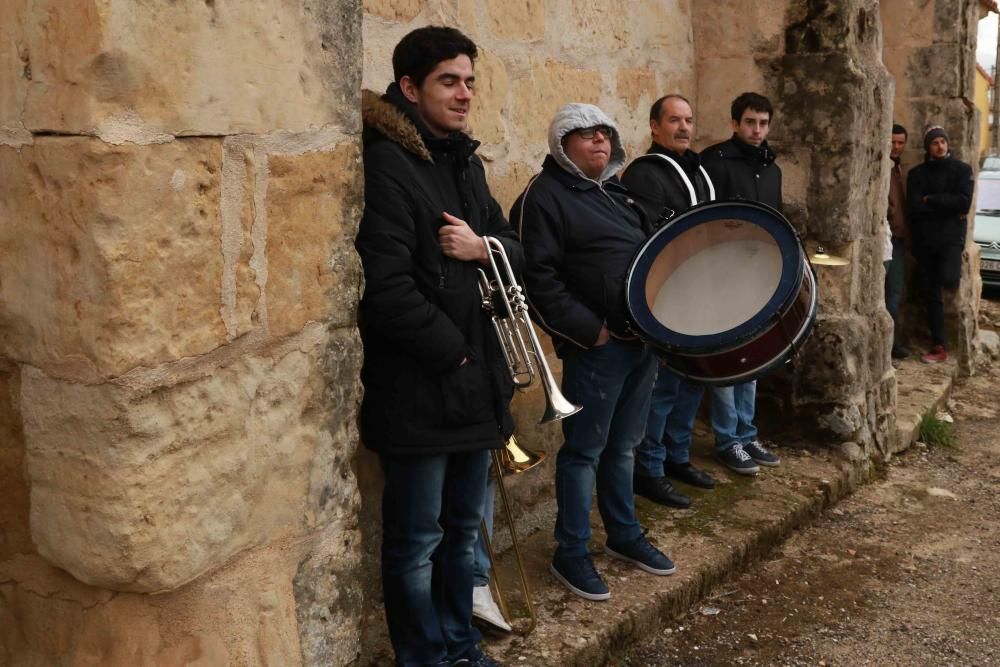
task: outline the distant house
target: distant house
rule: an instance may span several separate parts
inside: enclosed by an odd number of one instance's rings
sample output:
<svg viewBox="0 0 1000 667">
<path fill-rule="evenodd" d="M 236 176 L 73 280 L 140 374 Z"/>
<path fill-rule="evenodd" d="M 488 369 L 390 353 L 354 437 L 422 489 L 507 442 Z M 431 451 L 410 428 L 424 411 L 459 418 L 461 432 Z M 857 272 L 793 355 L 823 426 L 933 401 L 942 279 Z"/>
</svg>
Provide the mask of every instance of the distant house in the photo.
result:
<svg viewBox="0 0 1000 667">
<path fill-rule="evenodd" d="M 979 156 L 981 160 L 989 151 L 991 144 L 990 124 L 991 112 L 991 92 L 994 88 L 994 78 L 977 62 L 976 69 L 974 103 L 979 112 L 979 124 L 980 128 L 979 141 Z"/>
</svg>

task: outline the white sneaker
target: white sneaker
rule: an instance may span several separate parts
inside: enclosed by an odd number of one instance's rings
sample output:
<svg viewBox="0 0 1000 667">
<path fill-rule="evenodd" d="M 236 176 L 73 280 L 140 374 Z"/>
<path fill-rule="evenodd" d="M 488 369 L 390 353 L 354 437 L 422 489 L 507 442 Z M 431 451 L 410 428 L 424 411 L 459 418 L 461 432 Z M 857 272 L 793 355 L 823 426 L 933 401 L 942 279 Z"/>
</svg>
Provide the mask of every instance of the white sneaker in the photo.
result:
<svg viewBox="0 0 1000 667">
<path fill-rule="evenodd" d="M 512 628 L 509 623 L 505 620 L 499 608 L 493 599 L 489 585 L 477 586 L 473 588 L 473 605 L 472 612 L 473 616 L 504 632 L 511 632 Z"/>
</svg>

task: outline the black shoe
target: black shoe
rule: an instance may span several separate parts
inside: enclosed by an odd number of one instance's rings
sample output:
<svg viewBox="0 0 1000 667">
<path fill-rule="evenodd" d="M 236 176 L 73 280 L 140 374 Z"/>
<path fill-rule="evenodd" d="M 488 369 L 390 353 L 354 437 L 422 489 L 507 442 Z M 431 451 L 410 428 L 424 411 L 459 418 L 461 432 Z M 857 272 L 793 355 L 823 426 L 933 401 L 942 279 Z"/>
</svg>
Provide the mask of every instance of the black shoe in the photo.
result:
<svg viewBox="0 0 1000 667">
<path fill-rule="evenodd" d="M 893 345 L 891 352 L 892 358 L 897 359 L 903 359 L 907 358 L 912 355 L 912 351 L 904 345 Z"/>
<path fill-rule="evenodd" d="M 591 556 L 588 554 L 582 557 L 554 558 L 550 566 L 550 572 L 573 593 L 588 600 L 598 601 L 608 599 L 610 595 L 608 588 L 594 566 Z"/>
<path fill-rule="evenodd" d="M 705 472 L 697 468 L 689 462 L 681 464 L 669 462 L 665 462 L 664 467 L 664 471 L 666 475 L 674 479 L 696 487 L 707 489 L 713 489 L 717 481 Z"/>
<path fill-rule="evenodd" d="M 740 444 L 734 444 L 721 452 L 717 452 L 715 456 L 721 463 L 735 472 L 746 475 L 756 475 L 759 471 L 759 467 L 750 456 L 744 450 Z"/>
<path fill-rule="evenodd" d="M 678 492 L 665 477 L 647 477 L 640 475 L 636 475 L 634 481 L 634 493 L 660 504 L 677 508 L 688 508 L 691 504 L 691 499 L 682 493 Z"/>
<path fill-rule="evenodd" d="M 744 451 L 757 464 L 769 467 L 777 467 L 780 463 L 780 458 L 769 452 L 765 449 L 760 441 L 756 439 L 748 443 L 742 445 Z"/>
</svg>

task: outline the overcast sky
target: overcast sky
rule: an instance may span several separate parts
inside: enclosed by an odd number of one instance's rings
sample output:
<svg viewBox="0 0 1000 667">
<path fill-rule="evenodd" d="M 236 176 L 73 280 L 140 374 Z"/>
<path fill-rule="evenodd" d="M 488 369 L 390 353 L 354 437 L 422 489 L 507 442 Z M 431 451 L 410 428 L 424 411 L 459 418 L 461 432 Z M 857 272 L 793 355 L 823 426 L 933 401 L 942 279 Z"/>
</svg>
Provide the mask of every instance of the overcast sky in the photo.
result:
<svg viewBox="0 0 1000 667">
<path fill-rule="evenodd" d="M 977 57 L 977 61 L 987 72 L 991 72 L 996 58 L 996 52 L 998 33 L 998 15 L 991 12 L 987 17 L 979 21 L 978 28 Z"/>
</svg>

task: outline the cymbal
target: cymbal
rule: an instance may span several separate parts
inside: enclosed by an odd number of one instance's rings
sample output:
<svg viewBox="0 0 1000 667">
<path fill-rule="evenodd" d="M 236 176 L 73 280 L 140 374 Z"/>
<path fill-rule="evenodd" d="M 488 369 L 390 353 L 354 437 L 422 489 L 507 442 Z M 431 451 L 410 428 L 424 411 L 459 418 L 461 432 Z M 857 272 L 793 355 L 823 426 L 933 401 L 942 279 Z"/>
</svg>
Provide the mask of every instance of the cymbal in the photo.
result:
<svg viewBox="0 0 1000 667">
<path fill-rule="evenodd" d="M 848 259 L 840 256 L 832 255 L 828 254 L 822 246 L 817 246 L 815 251 L 809 258 L 812 263 L 817 265 L 832 266 L 842 266 L 850 263 Z"/>
</svg>

